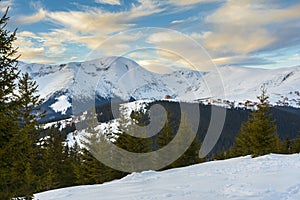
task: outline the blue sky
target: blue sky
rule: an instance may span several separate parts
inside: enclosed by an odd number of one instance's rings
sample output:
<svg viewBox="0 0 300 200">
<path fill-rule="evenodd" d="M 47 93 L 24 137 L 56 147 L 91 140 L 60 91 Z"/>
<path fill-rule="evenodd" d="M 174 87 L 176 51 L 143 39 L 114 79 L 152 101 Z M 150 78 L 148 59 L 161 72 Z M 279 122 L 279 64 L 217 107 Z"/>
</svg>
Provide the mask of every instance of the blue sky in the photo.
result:
<svg viewBox="0 0 300 200">
<path fill-rule="evenodd" d="M 4 12 L 6 6 L 10 6 L 10 17 L 9 28 L 18 28 L 18 39 L 16 43 L 22 56 L 21 60 L 26 62 L 47 63 L 62 63 L 74 61 L 83 61 L 99 57 L 107 56 L 120 55 L 132 58 L 144 67 L 154 71 L 163 72 L 171 68 L 191 67 L 196 65 L 199 70 L 209 70 L 209 59 L 218 66 L 235 66 L 269 68 L 287 67 L 300 65 L 300 1 L 258 0 L 163 0 L 63 0 L 58 1 L 46 0 L 35 1 L 15 0 L 1 0 L 0 5 L 0 13 Z"/>
</svg>

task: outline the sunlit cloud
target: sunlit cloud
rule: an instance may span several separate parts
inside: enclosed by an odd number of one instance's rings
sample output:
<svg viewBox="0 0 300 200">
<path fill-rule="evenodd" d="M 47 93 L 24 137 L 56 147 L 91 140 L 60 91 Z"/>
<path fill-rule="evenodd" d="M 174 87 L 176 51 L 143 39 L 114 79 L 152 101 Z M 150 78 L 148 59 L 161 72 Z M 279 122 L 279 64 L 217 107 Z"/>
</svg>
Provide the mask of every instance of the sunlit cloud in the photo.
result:
<svg viewBox="0 0 300 200">
<path fill-rule="evenodd" d="M 132 56 L 138 63 L 151 70 L 166 71 L 170 66 L 179 69 L 184 67 L 206 71 L 214 67 L 213 62 L 219 66 L 230 65 L 267 65 L 275 61 L 270 57 L 263 58 L 257 55 L 261 52 L 269 52 L 300 45 L 300 11 L 300 3 L 288 3 L 283 6 L 280 2 L 252 0 L 239 1 L 231 0 L 224 1 L 214 0 L 168 0 L 164 1 L 154 0 L 138 0 L 122 9 L 126 2 L 118 0 L 93 0 L 97 3 L 104 4 L 94 8 L 92 4 L 78 5 L 73 9 L 67 10 L 63 9 L 59 10 L 51 9 L 38 3 L 30 6 L 35 10 L 34 14 L 14 16 L 16 22 L 28 28 L 30 24 L 39 23 L 44 23 L 48 29 L 36 31 L 23 30 L 18 36 L 19 51 L 22 55 L 21 59 L 36 62 L 45 61 L 54 63 L 71 60 L 82 61 L 89 58 L 95 58 L 103 56 L 123 55 L 136 49 L 148 46 L 156 50 L 149 56 Z M 154 17 L 153 26 L 165 26 L 184 32 L 185 35 L 171 30 L 153 32 L 145 38 L 138 32 L 129 32 L 136 28 L 142 28 L 145 19 L 147 27 L 152 17 Z M 201 12 L 207 13 L 207 15 L 196 13 L 189 15 L 188 10 L 197 9 Z M 7 1 L 0 1 L 1 9 L 6 5 L 12 5 L 12 0 Z M 298 57 L 287 56 L 285 60 L 297 61 Z M 208 6 L 209 10 L 201 10 L 201 4 Z M 162 25 L 156 20 L 160 17 L 165 20 Z M 110 10 L 111 5 L 116 5 L 117 10 Z M 173 13 L 182 13 L 177 17 Z"/>
<path fill-rule="evenodd" d="M 121 5 L 121 4 L 120 0 L 95 0 L 96 3 L 106 4 L 115 5 Z"/>
<path fill-rule="evenodd" d="M 212 26 L 212 32 L 205 42 L 206 47 L 214 51 L 223 53 L 226 52 L 231 52 L 235 53 L 246 54 L 265 49 L 271 46 L 275 43 L 280 42 L 282 38 L 277 37 L 277 32 L 281 29 L 275 25 L 280 25 L 286 23 L 294 23 L 292 21 L 300 18 L 300 4 L 295 5 L 285 8 L 280 8 L 275 5 L 277 4 L 264 4 L 264 2 L 256 0 L 254 1 L 238 1 L 228 0 L 226 4 L 210 15 L 206 17 L 206 22 Z"/>
<path fill-rule="evenodd" d="M 174 68 L 174 66 L 169 66 L 171 65 L 167 63 L 162 61 L 162 60 L 157 59 L 155 60 L 137 60 L 137 63 L 141 66 L 148 70 L 149 71 L 156 73 L 162 74 L 169 73 L 179 68 Z"/>
<path fill-rule="evenodd" d="M 38 22 L 44 19 L 45 19 L 46 15 L 47 12 L 44 9 L 40 8 L 35 14 L 28 16 L 19 16 L 17 20 L 18 23 L 21 24 L 30 24 Z"/>
<path fill-rule="evenodd" d="M 197 42 L 187 35 L 183 35 L 177 32 L 168 31 L 162 32 L 155 33 L 149 36 L 147 42 L 153 44 L 158 48 L 157 53 L 163 58 L 176 63 L 186 66 L 186 68 L 191 68 L 195 70 L 206 71 L 213 69 L 215 67 L 212 62 L 210 57 L 201 44 Z"/>
<path fill-rule="evenodd" d="M 108 55 L 115 53 L 127 51 L 130 47 L 125 43 L 136 39 L 136 37 L 126 36 L 120 36 L 112 42 L 112 40 L 109 44 L 104 42 L 109 39 L 113 33 L 117 33 L 135 26 L 136 25 L 131 23 L 131 20 L 161 12 L 162 10 L 154 1 L 146 0 L 137 6 L 133 6 L 131 10 L 129 10 L 118 12 L 109 12 L 98 9 L 93 9 L 81 11 L 57 11 L 51 12 L 40 8 L 36 14 L 28 16 L 22 16 L 22 20 L 18 20 L 22 23 L 33 23 L 43 19 L 50 23 L 62 28 L 53 29 L 47 32 L 42 32 L 34 34 L 27 32 L 20 34 L 21 41 L 18 43 L 20 47 L 20 52 L 24 55 L 22 59 L 32 57 L 30 56 L 26 56 L 25 48 L 27 50 L 23 44 L 23 40 L 30 40 L 35 43 L 35 46 L 47 49 L 47 54 L 58 58 L 63 56 L 63 54 L 66 50 L 65 45 L 69 43 L 80 45 L 84 45 L 92 51 L 96 51 L 100 44 L 104 55 Z M 30 51 L 30 55 L 35 53 Z M 88 55 L 90 52 L 86 52 Z"/>
<path fill-rule="evenodd" d="M 214 2 L 219 0 L 167 0 L 168 3 L 180 6 L 186 5 L 190 5 L 200 3 L 206 3 L 210 2 L 208 3 Z"/>
<path fill-rule="evenodd" d="M 142 48 L 138 50 L 130 53 L 126 55 L 127 58 L 135 60 L 138 64 L 148 70 L 153 72 L 162 74 L 167 73 L 169 73 L 176 70 L 182 69 L 186 69 L 189 64 L 184 65 L 181 63 L 172 61 L 172 60 L 167 58 L 168 56 L 166 52 L 160 52 L 156 49 L 149 49 L 147 48 L 145 49 Z M 163 53 L 165 53 L 164 57 Z"/>
</svg>

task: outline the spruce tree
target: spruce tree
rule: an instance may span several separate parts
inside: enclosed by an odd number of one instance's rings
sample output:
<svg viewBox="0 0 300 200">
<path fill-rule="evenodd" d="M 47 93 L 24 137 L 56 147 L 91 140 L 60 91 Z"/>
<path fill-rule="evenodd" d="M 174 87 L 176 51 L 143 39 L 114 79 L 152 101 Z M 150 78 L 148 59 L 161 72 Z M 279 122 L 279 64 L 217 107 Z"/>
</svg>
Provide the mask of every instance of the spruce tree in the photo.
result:
<svg viewBox="0 0 300 200">
<path fill-rule="evenodd" d="M 271 119 L 272 115 L 269 112 L 268 96 L 267 96 L 265 87 L 264 89 L 263 87 L 261 96 L 258 97 L 259 101 L 258 109 L 252 112 L 252 113 L 246 122 L 242 124 L 239 135 L 235 138 L 235 143 L 231 151 L 234 156 L 241 156 L 250 154 L 254 157 L 263 155 L 274 152 L 274 153 L 278 152 L 279 144 L 279 138 L 276 129 L 275 121 Z"/>
<path fill-rule="evenodd" d="M 20 79 L 19 78 L 18 87 L 18 91 L 17 100 L 18 106 L 17 106 L 19 113 L 19 118 L 21 125 L 24 125 L 22 129 L 29 129 L 29 131 L 35 130 L 38 126 L 38 120 L 44 117 L 45 112 L 41 112 L 41 106 L 43 102 L 43 101 L 37 93 L 38 93 L 38 86 L 36 82 L 30 78 L 28 73 L 24 73 Z"/>
<path fill-rule="evenodd" d="M 46 140 L 43 146 L 44 150 L 43 161 L 43 172 L 44 172 L 42 176 L 43 182 L 43 189 L 46 190 L 54 189 L 59 187 L 60 186 L 61 174 L 63 173 L 61 169 L 62 168 L 63 154 L 63 139 L 61 133 L 58 128 L 58 127 L 53 126 L 49 129 L 49 133 Z"/>
<path fill-rule="evenodd" d="M 170 122 L 171 121 L 168 117 L 167 120 L 164 125 L 162 129 L 155 139 L 155 144 L 157 149 L 160 149 L 164 147 L 170 143 L 173 139 L 175 137 L 175 133 L 176 127 L 175 129 L 175 124 Z M 161 157 L 164 155 L 160 155 L 159 159 L 158 157 L 156 161 L 156 162 L 160 162 L 160 160 L 163 160 L 168 159 L 169 156 L 165 157 Z M 168 166 L 167 166 L 161 170 L 169 169 L 172 168 L 172 164 Z"/>
<path fill-rule="evenodd" d="M 138 128 L 138 126 L 142 127 L 146 125 L 144 123 L 140 123 L 136 120 L 126 116 L 125 113 L 126 113 L 124 110 L 120 112 L 119 120 L 118 118 L 119 125 L 118 130 L 119 128 L 119 133 L 113 133 L 118 136 L 117 137 L 114 143 L 114 144 L 120 148 L 130 152 L 136 153 L 140 153 L 141 157 L 139 158 L 143 159 L 142 153 L 152 152 L 153 148 L 153 139 L 150 137 L 143 138 L 140 136 L 146 136 L 147 132 L 146 128 L 143 130 Z M 130 160 L 122 155 L 116 155 L 119 156 L 120 165 L 123 165 L 125 169 L 131 168 L 130 172 L 131 171 L 133 171 L 138 168 L 147 168 L 147 166 L 142 166 L 145 164 L 141 161 L 142 162 L 137 162 L 135 163 Z M 126 173 L 122 174 L 126 176 Z M 137 164 L 141 166 L 136 166 Z M 151 170 L 150 168 L 147 170 Z"/>
<path fill-rule="evenodd" d="M 187 166 L 198 163 L 199 163 L 205 160 L 199 158 L 199 152 L 201 145 L 198 136 L 196 136 L 190 146 L 184 152 L 178 152 L 181 151 L 176 149 L 177 152 L 172 152 L 178 154 L 183 154 L 176 160 L 168 166 L 162 169 L 176 168 L 179 167 Z M 162 148 L 167 145 L 174 139 L 175 135 L 178 131 L 174 122 L 169 122 L 171 121 L 170 116 L 169 118 L 165 124 L 165 125 L 159 135 L 157 136 L 156 141 L 158 148 Z M 183 119 L 180 123 L 180 125 L 184 131 L 182 134 L 181 140 L 179 140 L 178 146 L 183 145 L 185 145 L 183 140 L 188 137 L 193 137 L 192 132 L 191 126 L 188 122 L 187 117 L 184 116 L 182 119 Z M 162 159 L 168 159 L 166 158 L 159 158 Z"/>
<path fill-rule="evenodd" d="M 7 23 L 9 19 L 8 15 L 8 8 L 2 17 L 1 16 L 0 23 L 0 158 L 1 156 L 0 165 L 0 199 L 9 199 L 17 195 L 16 189 L 18 189 L 18 185 L 13 181 L 15 175 L 12 171 L 13 164 L 17 157 L 14 151 L 14 141 L 13 136 L 18 132 L 18 128 L 16 107 L 16 100 L 14 92 L 16 88 L 16 81 L 18 77 L 17 58 L 18 60 L 17 52 L 17 48 L 13 48 L 13 43 L 16 39 L 16 31 L 12 32 L 6 29 Z"/>
<path fill-rule="evenodd" d="M 291 143 L 290 150 L 291 148 L 290 153 L 300 153 L 300 136 L 297 137 L 291 141 Z"/>
<path fill-rule="evenodd" d="M 4 15 L 0 20 L 0 105 L 0 154 L 1 158 L 0 165 L 1 166 L 0 173 L 0 191 L 1 189 L 0 198 L 3 199 L 9 199 L 13 197 L 24 197 L 31 200 L 34 190 L 35 192 L 36 177 L 33 171 L 33 164 L 38 147 L 36 146 L 37 138 L 37 116 L 33 113 L 40 103 L 41 102 L 35 100 L 39 98 L 36 94 L 36 86 L 34 82 L 29 79 L 28 74 L 23 76 L 18 81 L 19 73 L 17 66 L 19 56 L 16 56 L 17 48 L 13 48 L 13 43 L 16 39 L 16 31 L 10 33 L 10 31 L 6 30 L 7 22 L 10 19 L 7 16 L 8 8 Z M 19 81 L 18 85 L 15 84 Z"/>
<path fill-rule="evenodd" d="M 14 129 L 15 125 L 16 117 L 16 113 L 14 112 L 16 104 L 15 101 L 15 97 L 14 92 L 16 88 L 16 81 L 18 77 L 19 72 L 17 67 L 18 61 L 17 60 L 19 56 L 16 56 L 17 52 L 17 48 L 13 48 L 13 43 L 16 39 L 16 30 L 12 33 L 8 30 L 6 28 L 9 17 L 7 16 L 8 12 L 8 8 L 5 13 L 0 20 L 0 145 L 2 148 L 5 144 L 4 143 L 8 142 L 12 134 L 10 130 Z"/>
<path fill-rule="evenodd" d="M 81 163 L 77 164 L 76 163 L 72 166 L 74 167 L 74 172 L 77 178 L 76 184 L 97 184 L 105 182 L 114 179 L 116 175 L 116 171 L 101 163 L 101 156 L 110 156 L 110 152 L 108 152 L 106 148 L 105 150 L 104 146 L 109 145 L 108 139 L 102 131 L 97 129 L 97 115 L 93 109 L 88 117 L 88 122 L 87 127 L 85 130 L 86 134 L 81 142 L 84 146 L 78 154 L 79 162 Z"/>
<path fill-rule="evenodd" d="M 43 118 L 43 113 L 39 112 L 42 101 L 37 93 L 37 87 L 36 82 L 30 79 L 28 74 L 26 73 L 19 79 L 18 86 L 18 93 L 16 96 L 16 100 L 17 104 L 15 108 L 17 113 L 18 119 L 18 125 L 19 129 L 11 137 L 11 144 L 13 145 L 14 159 L 12 163 L 11 172 L 13 174 L 12 181 L 18 185 L 15 190 L 16 194 L 14 195 L 25 197 L 28 199 L 31 199 L 36 189 L 37 185 L 37 178 L 34 170 L 37 160 L 37 156 L 41 150 L 40 146 L 36 145 L 39 141 L 38 119 Z"/>
<path fill-rule="evenodd" d="M 17 48 L 13 47 L 13 43 L 16 39 L 16 30 L 12 33 L 8 30 L 6 28 L 9 17 L 7 16 L 8 12 L 8 8 L 5 13 L 0 20 L 0 89 L 0 105 L 1 111 L 0 113 L 6 114 L 2 112 L 7 110 L 5 109 L 11 109 L 13 105 L 7 103 L 12 101 L 14 91 L 16 87 L 15 81 L 18 77 L 19 72 L 17 67 L 18 61 L 19 56 L 16 56 L 17 52 Z"/>
</svg>

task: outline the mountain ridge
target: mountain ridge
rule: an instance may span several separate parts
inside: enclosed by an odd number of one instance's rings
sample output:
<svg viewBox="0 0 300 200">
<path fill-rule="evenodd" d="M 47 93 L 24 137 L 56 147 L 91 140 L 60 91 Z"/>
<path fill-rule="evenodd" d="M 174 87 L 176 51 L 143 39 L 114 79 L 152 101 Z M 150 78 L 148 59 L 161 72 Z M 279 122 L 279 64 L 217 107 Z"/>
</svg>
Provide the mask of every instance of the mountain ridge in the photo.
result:
<svg viewBox="0 0 300 200">
<path fill-rule="evenodd" d="M 256 98 L 260 93 L 261 86 L 265 86 L 270 97 L 270 102 L 274 105 L 287 105 L 299 107 L 300 103 L 300 96 L 299 92 L 300 84 L 300 66 L 286 68 L 270 69 L 248 68 L 232 66 L 221 67 L 209 72 L 203 72 L 187 69 L 175 71 L 165 74 L 159 74 L 148 71 L 134 61 L 123 57 L 107 57 L 84 62 L 71 62 L 66 64 L 52 65 L 19 63 L 20 72 L 28 72 L 33 79 L 37 81 L 39 93 L 46 102 L 51 100 L 52 104 L 47 105 L 52 111 L 64 113 L 71 107 L 72 99 L 76 98 L 86 100 L 91 98 L 108 99 L 116 98 L 126 101 L 132 99 L 137 100 L 148 99 L 159 100 L 167 97 L 179 101 L 199 101 L 199 99 L 205 99 L 209 103 L 214 100 L 223 101 L 237 102 L 256 101 Z M 61 106 L 61 108 L 53 106 L 54 103 Z M 61 100 L 66 102 L 56 103 Z"/>
</svg>

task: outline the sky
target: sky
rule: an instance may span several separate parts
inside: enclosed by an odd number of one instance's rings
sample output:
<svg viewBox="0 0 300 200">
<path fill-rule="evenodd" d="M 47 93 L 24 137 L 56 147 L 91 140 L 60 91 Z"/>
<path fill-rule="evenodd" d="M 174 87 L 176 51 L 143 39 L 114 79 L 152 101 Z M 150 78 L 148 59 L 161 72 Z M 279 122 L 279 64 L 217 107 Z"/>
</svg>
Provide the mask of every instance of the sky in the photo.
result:
<svg viewBox="0 0 300 200">
<path fill-rule="evenodd" d="M 264 68 L 274 68 L 298 66 L 300 61 L 300 0 L 294 0 L 285 1 L 281 0 L 166 0 L 62 0 L 57 1 L 49 0 L 0 0 L 0 11 L 2 15 L 8 5 L 10 19 L 8 26 L 10 30 L 18 28 L 15 46 L 19 46 L 20 60 L 26 62 L 33 63 L 53 64 L 82 61 L 108 56 L 122 56 L 130 58 L 149 70 L 161 73 L 180 68 L 193 68 L 203 71 L 207 71 L 214 66 L 234 66 Z"/>
</svg>

